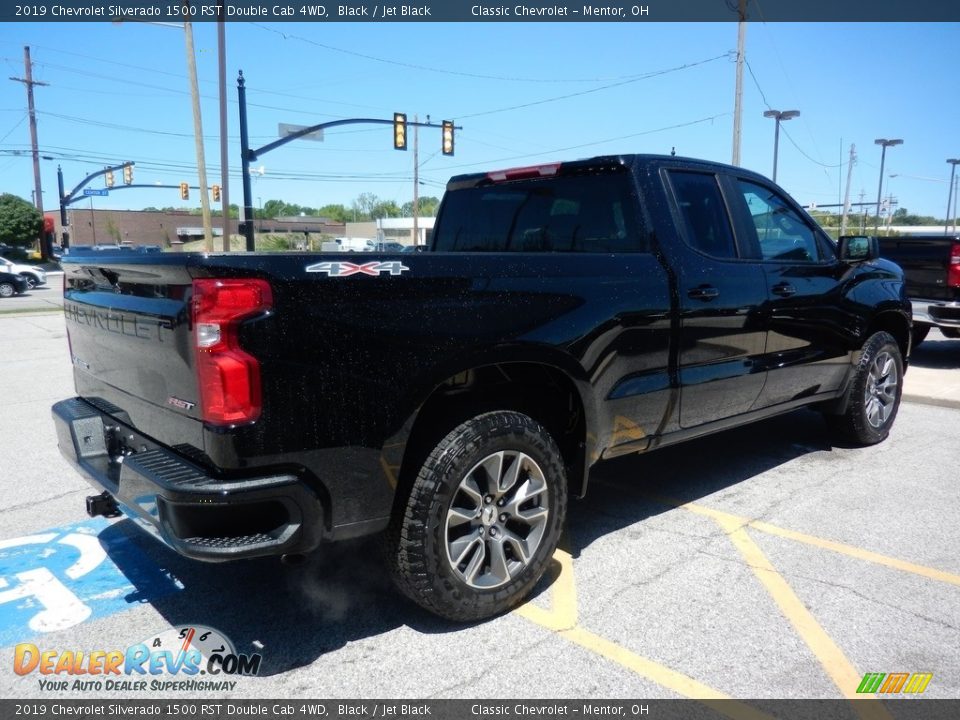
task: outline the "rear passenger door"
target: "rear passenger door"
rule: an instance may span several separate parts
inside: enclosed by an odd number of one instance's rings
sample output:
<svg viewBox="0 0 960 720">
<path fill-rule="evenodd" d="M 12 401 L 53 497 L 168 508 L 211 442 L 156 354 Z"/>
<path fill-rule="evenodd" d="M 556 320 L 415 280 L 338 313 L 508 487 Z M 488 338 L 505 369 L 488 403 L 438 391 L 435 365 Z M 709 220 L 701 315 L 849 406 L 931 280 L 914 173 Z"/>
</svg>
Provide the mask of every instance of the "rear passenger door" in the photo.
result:
<svg viewBox="0 0 960 720">
<path fill-rule="evenodd" d="M 680 318 L 679 379 L 681 385 L 680 426 L 686 428 L 748 412 L 753 407 L 763 388 L 766 373 L 761 360 L 765 347 L 766 330 L 761 311 L 767 297 L 765 275 L 755 259 L 749 259 L 735 236 L 718 176 L 714 173 L 684 169 L 667 169 L 666 174 L 673 197 L 674 224 L 681 237 L 669 245 L 677 273 Z"/>
<path fill-rule="evenodd" d="M 830 242 L 816 225 L 776 188 L 752 178 L 730 178 L 730 201 L 737 217 L 738 235 L 744 236 L 758 258 L 764 272 L 768 297 L 766 313 L 768 330 L 764 363 L 768 370 L 766 385 L 757 403 L 758 409 L 838 389 L 849 369 L 849 342 L 846 330 L 855 321 L 845 309 L 840 283 L 846 268 L 838 260 Z"/>
</svg>

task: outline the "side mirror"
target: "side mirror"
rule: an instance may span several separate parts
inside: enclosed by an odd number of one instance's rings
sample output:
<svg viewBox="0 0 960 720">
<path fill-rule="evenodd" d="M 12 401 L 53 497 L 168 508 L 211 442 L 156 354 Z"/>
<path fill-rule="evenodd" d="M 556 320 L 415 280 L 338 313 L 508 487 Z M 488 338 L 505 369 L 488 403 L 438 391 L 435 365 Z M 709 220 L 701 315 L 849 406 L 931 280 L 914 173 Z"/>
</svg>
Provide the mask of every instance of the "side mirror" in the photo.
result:
<svg viewBox="0 0 960 720">
<path fill-rule="evenodd" d="M 838 244 L 838 254 L 841 261 L 849 263 L 858 263 L 865 262 L 879 258 L 879 247 L 878 238 L 871 236 L 840 236 Z"/>
</svg>

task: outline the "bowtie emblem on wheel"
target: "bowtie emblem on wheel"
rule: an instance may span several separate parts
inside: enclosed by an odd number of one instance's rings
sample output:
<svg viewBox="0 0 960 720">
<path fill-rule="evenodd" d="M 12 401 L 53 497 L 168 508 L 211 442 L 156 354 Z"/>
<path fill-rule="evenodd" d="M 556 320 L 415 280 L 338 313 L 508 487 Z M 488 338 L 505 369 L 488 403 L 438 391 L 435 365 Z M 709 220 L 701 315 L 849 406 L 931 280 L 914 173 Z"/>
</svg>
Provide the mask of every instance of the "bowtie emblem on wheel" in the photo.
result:
<svg viewBox="0 0 960 720">
<path fill-rule="evenodd" d="M 344 261 L 327 261 L 305 267 L 306 272 L 324 273 L 331 277 L 345 277 L 358 274 L 377 276 L 386 273 L 393 276 L 397 276 L 410 269 L 398 261 L 390 261 L 386 262 L 374 261 L 360 264 Z"/>
</svg>

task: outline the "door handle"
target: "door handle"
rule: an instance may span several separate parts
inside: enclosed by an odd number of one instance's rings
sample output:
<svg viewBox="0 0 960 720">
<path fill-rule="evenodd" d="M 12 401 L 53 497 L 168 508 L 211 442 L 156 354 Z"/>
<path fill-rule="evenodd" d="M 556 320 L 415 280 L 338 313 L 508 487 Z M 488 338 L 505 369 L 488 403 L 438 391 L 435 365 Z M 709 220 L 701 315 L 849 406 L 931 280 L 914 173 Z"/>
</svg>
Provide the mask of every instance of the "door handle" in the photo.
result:
<svg viewBox="0 0 960 720">
<path fill-rule="evenodd" d="M 719 290 L 712 286 L 705 284 L 688 290 L 688 298 L 706 301 L 710 301 L 719 296 Z"/>
<path fill-rule="evenodd" d="M 772 287 L 771 291 L 776 295 L 783 297 L 789 297 L 797 293 L 797 291 L 795 287 L 785 282 L 784 283 L 780 283 Z"/>
</svg>

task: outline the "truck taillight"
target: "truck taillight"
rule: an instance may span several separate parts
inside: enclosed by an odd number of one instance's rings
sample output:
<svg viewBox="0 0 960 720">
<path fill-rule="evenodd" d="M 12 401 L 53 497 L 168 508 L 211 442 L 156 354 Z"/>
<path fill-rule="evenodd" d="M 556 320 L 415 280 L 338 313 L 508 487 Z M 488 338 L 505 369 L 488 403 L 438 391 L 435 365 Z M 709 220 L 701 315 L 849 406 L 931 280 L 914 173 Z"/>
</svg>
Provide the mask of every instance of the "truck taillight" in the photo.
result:
<svg viewBox="0 0 960 720">
<path fill-rule="evenodd" d="M 951 249 L 950 262 L 948 270 L 948 286 L 956 288 L 960 288 L 960 242 L 954 242 Z"/>
<path fill-rule="evenodd" d="M 202 419 L 209 424 L 230 425 L 252 422 L 258 418 L 261 410 L 260 366 L 258 361 L 240 347 L 238 333 L 241 321 L 272 307 L 272 291 L 267 281 L 256 279 L 209 279 L 193 280 L 192 315 L 201 412 Z"/>
</svg>

